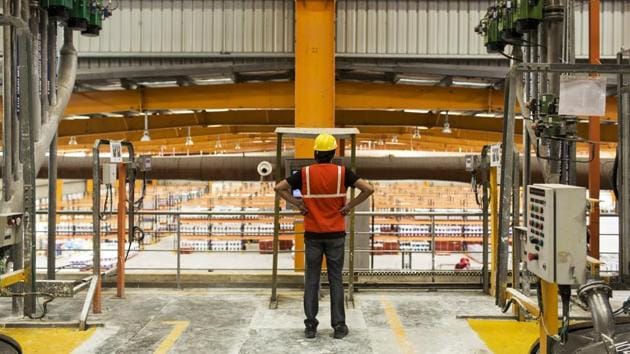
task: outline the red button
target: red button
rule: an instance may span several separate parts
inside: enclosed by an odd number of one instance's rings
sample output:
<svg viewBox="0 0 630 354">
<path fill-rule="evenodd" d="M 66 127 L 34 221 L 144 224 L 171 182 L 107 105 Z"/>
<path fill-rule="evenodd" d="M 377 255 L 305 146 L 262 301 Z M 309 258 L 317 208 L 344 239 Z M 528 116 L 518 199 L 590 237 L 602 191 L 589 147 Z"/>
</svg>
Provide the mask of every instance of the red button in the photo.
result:
<svg viewBox="0 0 630 354">
<path fill-rule="evenodd" d="M 538 254 L 530 253 L 528 253 L 528 260 L 530 261 L 534 260 L 538 260 Z"/>
</svg>

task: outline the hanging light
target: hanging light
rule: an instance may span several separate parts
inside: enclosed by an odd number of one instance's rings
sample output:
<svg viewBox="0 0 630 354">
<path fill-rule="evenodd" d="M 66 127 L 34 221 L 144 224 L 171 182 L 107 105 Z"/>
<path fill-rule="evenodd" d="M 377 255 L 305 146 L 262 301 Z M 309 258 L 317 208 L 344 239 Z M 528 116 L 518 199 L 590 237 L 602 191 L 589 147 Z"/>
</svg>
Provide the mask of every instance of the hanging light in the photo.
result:
<svg viewBox="0 0 630 354">
<path fill-rule="evenodd" d="M 379 139 L 376 144 L 379 146 L 381 146 L 385 145 L 384 141 L 383 139 Z"/>
<path fill-rule="evenodd" d="M 78 143 L 75 136 L 71 136 L 68 144 L 71 145 L 77 145 Z"/>
<path fill-rule="evenodd" d="M 219 149 L 223 147 L 220 139 L 220 135 L 217 139 L 217 140 L 214 146 L 216 148 L 214 149 Z"/>
<path fill-rule="evenodd" d="M 236 150 L 240 150 L 241 148 L 240 144 L 238 143 L 237 142 L 234 149 Z"/>
<path fill-rule="evenodd" d="M 398 143 L 398 139 L 397 135 L 394 135 L 391 140 L 391 143 L 396 144 Z"/>
<path fill-rule="evenodd" d="M 185 143 L 186 146 L 190 146 L 194 145 L 194 143 L 190 134 L 190 127 L 188 127 L 187 130 L 187 135 Z"/>
<path fill-rule="evenodd" d="M 419 139 L 421 138 L 420 129 L 417 127 L 416 127 L 413 134 L 412 138 L 415 139 Z"/>
<path fill-rule="evenodd" d="M 142 142 L 146 142 L 151 141 L 151 139 L 148 128 L 148 114 L 149 113 L 145 112 L 144 117 L 144 130 L 143 135 L 140 140 Z"/>
<path fill-rule="evenodd" d="M 448 119 L 448 111 L 446 111 L 445 115 L 445 119 L 442 131 L 442 133 L 447 134 L 451 134 L 452 132 Z"/>
</svg>

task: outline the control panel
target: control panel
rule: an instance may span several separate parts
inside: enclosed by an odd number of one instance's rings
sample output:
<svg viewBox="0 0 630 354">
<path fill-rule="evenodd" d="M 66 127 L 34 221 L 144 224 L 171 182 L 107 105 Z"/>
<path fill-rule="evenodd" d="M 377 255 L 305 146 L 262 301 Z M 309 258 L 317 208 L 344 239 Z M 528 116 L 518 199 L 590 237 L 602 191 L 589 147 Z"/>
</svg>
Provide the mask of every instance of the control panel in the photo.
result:
<svg viewBox="0 0 630 354">
<path fill-rule="evenodd" d="M 7 214 L 0 214 L 0 247 L 10 246 L 16 243 L 18 233 L 20 227 L 22 223 L 22 214 L 14 213 Z"/>
<path fill-rule="evenodd" d="M 587 208 L 586 191 L 583 187 L 555 184 L 536 184 L 528 186 L 528 200 L 526 212 L 528 213 L 527 238 L 527 244 L 526 249 L 528 270 L 544 280 L 562 285 L 575 285 L 584 283 L 586 274 L 586 255 L 587 251 L 586 242 L 587 237 L 586 228 L 586 212 Z"/>
</svg>

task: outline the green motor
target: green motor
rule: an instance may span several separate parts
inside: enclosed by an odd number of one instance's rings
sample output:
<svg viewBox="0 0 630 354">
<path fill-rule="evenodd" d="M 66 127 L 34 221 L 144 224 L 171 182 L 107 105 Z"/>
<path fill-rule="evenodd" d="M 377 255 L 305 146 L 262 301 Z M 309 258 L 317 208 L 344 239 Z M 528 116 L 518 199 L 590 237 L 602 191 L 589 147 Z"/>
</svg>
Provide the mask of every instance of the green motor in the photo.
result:
<svg viewBox="0 0 630 354">
<path fill-rule="evenodd" d="M 89 13 L 87 23 L 87 28 L 81 32 L 86 36 L 93 37 L 98 36 L 102 28 L 103 15 L 103 11 L 102 0 L 92 0 L 89 2 L 88 9 Z"/>
<path fill-rule="evenodd" d="M 72 5 L 73 0 L 42 0 L 41 4 L 43 8 L 47 10 L 50 17 L 56 18 L 60 20 L 65 21 L 69 18 L 72 10 L 73 4 Z"/>
<path fill-rule="evenodd" d="M 488 14 L 487 25 L 485 35 L 485 46 L 488 53 L 494 53 L 503 52 L 507 43 L 501 38 L 499 27 L 499 10 L 495 7 L 490 7 Z"/>
<path fill-rule="evenodd" d="M 514 14 L 514 19 L 516 30 L 520 33 L 526 33 L 531 32 L 537 29 L 538 25 L 543 19 L 544 1 L 542 0 L 515 0 L 514 5 L 515 9 Z"/>
<path fill-rule="evenodd" d="M 522 42 L 522 34 L 517 31 L 516 25 L 514 19 L 514 15 L 515 11 L 513 2 L 504 0 L 499 2 L 498 15 L 499 32 L 501 37 L 506 43 L 514 45 L 520 45 Z"/>
<path fill-rule="evenodd" d="M 68 27 L 74 30 L 78 30 L 83 31 L 87 29 L 88 25 L 89 10 L 88 5 L 88 0 L 73 0 L 73 9 L 70 17 L 68 20 Z"/>
</svg>

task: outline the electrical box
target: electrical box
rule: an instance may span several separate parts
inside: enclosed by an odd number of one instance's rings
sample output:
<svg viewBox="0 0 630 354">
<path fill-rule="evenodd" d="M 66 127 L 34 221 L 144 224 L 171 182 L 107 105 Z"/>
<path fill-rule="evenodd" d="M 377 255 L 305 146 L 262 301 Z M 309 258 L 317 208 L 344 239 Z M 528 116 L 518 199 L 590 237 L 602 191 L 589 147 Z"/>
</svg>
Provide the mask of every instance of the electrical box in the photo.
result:
<svg viewBox="0 0 630 354">
<path fill-rule="evenodd" d="M 536 184 L 528 186 L 527 209 L 528 217 L 526 249 L 528 270 L 546 281 L 562 285 L 576 285 L 584 283 L 586 279 L 586 265 L 587 245 L 586 218 L 587 204 L 585 188 L 567 185 L 553 184 Z"/>
<path fill-rule="evenodd" d="M 150 155 L 143 155 L 139 157 L 138 164 L 138 168 L 140 172 L 150 172 L 151 170 L 152 164 L 152 160 Z"/>
<path fill-rule="evenodd" d="M 477 155 L 466 155 L 465 158 L 465 170 L 468 172 L 474 172 L 475 170 L 479 165 L 479 156 Z"/>
<path fill-rule="evenodd" d="M 102 180 L 104 185 L 114 185 L 116 180 L 117 180 L 117 166 L 118 165 L 114 164 L 105 163 L 104 165 L 103 163 L 102 176 Z"/>
<path fill-rule="evenodd" d="M 0 247 L 4 247 L 12 245 L 16 243 L 17 235 L 22 222 L 22 214 L 12 213 L 6 214 L 0 214 Z"/>
</svg>

